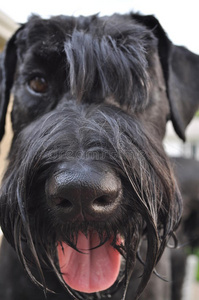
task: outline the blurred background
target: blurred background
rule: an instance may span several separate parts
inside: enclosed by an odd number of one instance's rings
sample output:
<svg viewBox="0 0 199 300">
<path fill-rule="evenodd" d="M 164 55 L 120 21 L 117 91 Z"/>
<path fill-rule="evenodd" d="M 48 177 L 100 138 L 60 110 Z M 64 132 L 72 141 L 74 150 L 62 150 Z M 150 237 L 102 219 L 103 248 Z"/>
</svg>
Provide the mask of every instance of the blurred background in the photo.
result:
<svg viewBox="0 0 199 300">
<path fill-rule="evenodd" d="M 0 51 L 2 51 L 6 42 L 19 25 L 27 21 L 28 17 L 32 14 L 38 14 L 44 17 L 49 17 L 53 15 L 65 14 L 70 15 L 88 15 L 98 13 L 101 15 L 109 15 L 115 12 L 120 13 L 127 13 L 130 11 L 139 12 L 145 14 L 152 14 L 157 17 L 173 43 L 185 46 L 192 51 L 199 55 L 199 33 L 198 0 L 192 0 L 187 1 L 173 0 L 162 1 L 154 0 L 105 0 L 95 1 L 83 0 L 64 1 L 58 0 L 54 1 L 44 1 L 40 0 L 28 1 L 21 0 L 15 1 L 8 0 L 6 1 L 1 1 L 0 8 Z M 186 131 L 187 142 L 184 144 L 173 131 L 172 125 L 168 122 L 167 130 L 167 134 L 164 141 L 165 149 L 170 156 L 199 160 L 199 112 L 198 112 Z M 189 256 L 191 257 L 187 267 L 187 285 L 185 285 L 185 292 L 184 300 L 199 300 L 199 291 L 196 279 L 199 274 L 197 256 L 199 252 L 198 247 L 194 251 L 194 256 Z M 6 156 L 8 152 L 10 141 L 12 136 L 12 132 L 8 113 L 7 125 L 6 130 L 6 135 L 0 147 L 0 179 L 2 174 L 2 171 L 6 164 Z M 199 212 L 199 195 L 196 195 L 198 203 L 197 208 Z"/>
</svg>

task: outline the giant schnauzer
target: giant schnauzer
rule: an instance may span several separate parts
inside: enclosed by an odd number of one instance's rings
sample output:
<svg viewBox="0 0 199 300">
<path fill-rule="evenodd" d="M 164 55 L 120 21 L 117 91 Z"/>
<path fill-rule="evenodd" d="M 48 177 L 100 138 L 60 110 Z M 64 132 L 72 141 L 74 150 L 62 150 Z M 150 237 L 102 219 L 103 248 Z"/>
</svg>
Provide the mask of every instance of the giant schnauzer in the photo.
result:
<svg viewBox="0 0 199 300">
<path fill-rule="evenodd" d="M 186 127 L 192 118 L 199 105 L 199 57 L 182 47 L 173 46 L 156 18 L 132 13 L 128 15 L 77 17 L 59 16 L 45 20 L 35 15 L 15 33 L 8 43 L 1 60 L 0 137 L 4 135 L 5 117 L 11 90 L 14 96 L 12 119 L 14 135 L 8 159 L 9 163 L 3 179 L 0 195 L 0 219 L 5 238 L 2 243 L 0 262 L 0 298 L 4 300 L 81 299 L 170 299 L 171 295 L 166 296 L 162 287 L 158 292 L 158 284 L 153 288 L 145 288 L 149 280 L 163 282 L 169 294 L 169 282 L 164 282 L 165 270 L 160 271 L 161 257 L 169 241 L 176 241 L 175 234 L 182 213 L 182 202 L 169 160 L 163 149 L 162 142 L 165 132 L 166 123 L 170 118 L 178 135 L 184 140 Z"/>
<path fill-rule="evenodd" d="M 183 214 L 181 222 L 179 227 L 177 231 L 177 235 L 179 246 L 181 246 L 176 249 L 171 251 L 171 261 L 172 283 L 172 293 L 173 299 L 182 299 L 182 288 L 184 281 L 186 273 L 186 264 L 187 258 L 189 253 L 195 250 L 199 245 L 199 161 L 192 159 L 185 158 L 181 157 L 173 158 L 171 159 L 174 164 L 174 169 L 177 180 L 183 199 Z"/>
</svg>

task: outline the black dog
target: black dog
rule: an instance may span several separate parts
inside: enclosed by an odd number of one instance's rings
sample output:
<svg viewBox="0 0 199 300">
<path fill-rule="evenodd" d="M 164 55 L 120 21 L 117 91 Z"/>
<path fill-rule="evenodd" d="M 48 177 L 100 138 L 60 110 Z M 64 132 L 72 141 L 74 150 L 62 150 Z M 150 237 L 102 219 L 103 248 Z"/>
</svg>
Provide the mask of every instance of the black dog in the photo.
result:
<svg viewBox="0 0 199 300">
<path fill-rule="evenodd" d="M 175 167 L 175 173 L 183 199 L 183 213 L 182 220 L 180 226 L 177 231 L 177 234 L 179 246 L 178 249 L 171 251 L 172 281 L 173 291 L 173 299 L 181 299 L 182 287 L 185 278 L 186 266 L 187 257 L 189 252 L 195 250 L 199 245 L 199 161 L 191 159 L 180 157 L 178 158 L 173 158 L 172 161 Z"/>
<path fill-rule="evenodd" d="M 3 180 L 0 195 L 0 219 L 5 238 L 2 244 L 0 262 L 0 298 L 4 300 L 57 299 L 138 299 L 150 278 L 165 283 L 152 274 L 157 263 L 161 266 L 161 257 L 167 244 L 178 226 L 182 209 L 181 198 L 169 162 L 162 145 L 167 120 L 171 119 L 178 135 L 185 140 L 184 130 L 199 106 L 199 57 L 182 47 L 176 47 L 169 40 L 157 20 L 152 16 L 130 15 L 105 17 L 54 17 L 47 21 L 34 16 L 17 31 L 8 43 L 2 58 L 2 74 L 0 108 L 0 137 L 4 134 L 5 117 L 11 89 L 14 95 L 12 118 L 14 136 L 9 156 L 9 164 Z M 152 289 L 146 289 L 140 299 L 172 299 L 156 286 Z M 28 276 L 38 287 L 29 283 Z M 161 277 L 166 274 L 158 270 Z"/>
</svg>

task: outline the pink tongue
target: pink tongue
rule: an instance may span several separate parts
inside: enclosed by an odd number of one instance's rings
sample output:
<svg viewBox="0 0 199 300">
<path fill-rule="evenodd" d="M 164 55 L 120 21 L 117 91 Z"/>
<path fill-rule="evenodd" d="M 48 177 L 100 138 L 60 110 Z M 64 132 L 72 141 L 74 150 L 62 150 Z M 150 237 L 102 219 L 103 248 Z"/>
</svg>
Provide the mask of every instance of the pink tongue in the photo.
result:
<svg viewBox="0 0 199 300">
<path fill-rule="evenodd" d="M 120 254 L 110 245 L 111 241 L 107 241 L 105 244 L 98 248 L 91 250 L 87 250 L 99 245 L 99 238 L 97 233 L 91 232 L 87 238 L 81 233 L 78 234 L 77 250 L 78 249 L 84 253 L 80 253 L 70 247 L 65 243 L 59 244 L 57 248 L 58 252 L 59 263 L 62 274 L 64 280 L 71 288 L 81 292 L 90 293 L 101 291 L 106 289 L 110 287 L 115 281 L 119 273 L 120 265 Z"/>
</svg>

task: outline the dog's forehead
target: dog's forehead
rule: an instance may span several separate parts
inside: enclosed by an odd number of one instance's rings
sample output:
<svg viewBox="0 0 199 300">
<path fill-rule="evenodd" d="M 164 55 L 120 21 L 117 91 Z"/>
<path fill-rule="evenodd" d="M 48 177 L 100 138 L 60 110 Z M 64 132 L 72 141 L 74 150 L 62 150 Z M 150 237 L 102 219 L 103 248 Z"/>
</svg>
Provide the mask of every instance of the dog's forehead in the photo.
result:
<svg viewBox="0 0 199 300">
<path fill-rule="evenodd" d="M 77 17 L 59 16 L 48 19 L 43 19 L 35 16 L 31 18 L 17 34 L 16 42 L 19 61 L 20 70 L 26 69 L 26 74 L 30 67 L 27 69 L 28 64 L 33 69 L 38 63 L 38 56 L 40 64 L 48 66 L 58 59 L 62 64 L 61 68 L 65 68 L 70 88 L 75 98 L 80 100 L 85 99 L 89 100 L 94 97 L 100 98 L 101 100 L 111 96 L 121 104 L 133 103 L 137 110 L 146 106 L 148 100 L 147 95 L 150 77 L 149 74 L 149 66 L 155 68 L 155 61 L 150 62 L 153 58 L 150 53 L 157 50 L 157 41 L 152 32 L 144 26 L 133 19 L 131 15 L 122 16 L 120 15 L 115 15 L 108 17 L 99 17 L 95 15 L 88 17 Z M 21 65 L 21 58 L 26 63 Z"/>
<path fill-rule="evenodd" d="M 127 42 L 128 36 L 134 37 L 138 41 L 150 44 L 151 40 L 155 40 L 155 38 L 150 30 L 148 30 L 142 25 L 137 23 L 133 18 L 128 15 L 124 16 L 120 15 L 115 15 L 108 17 L 99 17 L 95 15 L 87 17 L 79 16 L 81 17 L 64 16 L 60 16 L 52 17 L 49 19 L 43 19 L 39 17 L 35 16 L 31 17 L 27 23 L 25 24 L 24 29 L 19 32 L 17 36 L 17 42 L 18 46 L 25 44 L 28 49 L 34 44 L 39 42 L 44 45 L 53 45 L 57 47 L 57 51 L 61 47 L 63 47 L 63 43 L 67 40 L 70 39 L 74 31 L 85 32 L 83 33 L 89 34 L 92 38 L 96 38 L 100 39 L 104 36 L 110 36 L 114 39 L 120 42 Z"/>
</svg>

